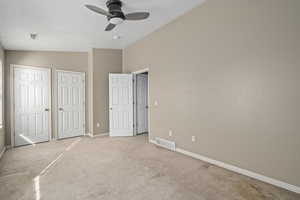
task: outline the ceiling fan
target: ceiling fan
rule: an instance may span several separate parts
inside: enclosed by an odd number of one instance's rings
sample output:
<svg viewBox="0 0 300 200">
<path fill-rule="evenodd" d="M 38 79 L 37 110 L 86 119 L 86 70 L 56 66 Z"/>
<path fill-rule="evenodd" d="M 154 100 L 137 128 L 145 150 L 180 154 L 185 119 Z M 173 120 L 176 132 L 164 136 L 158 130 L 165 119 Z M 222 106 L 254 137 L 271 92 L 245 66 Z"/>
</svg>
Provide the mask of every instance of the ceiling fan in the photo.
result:
<svg viewBox="0 0 300 200">
<path fill-rule="evenodd" d="M 108 0 L 106 3 L 106 5 L 108 9 L 108 11 L 106 10 L 93 5 L 85 5 L 86 7 L 92 11 L 102 15 L 106 16 L 109 22 L 109 23 L 105 29 L 105 31 L 109 31 L 113 30 L 116 26 L 120 24 L 125 20 L 142 20 L 147 19 L 150 15 L 150 13 L 146 12 L 137 12 L 125 14 L 122 11 L 122 2 L 119 0 Z"/>
</svg>

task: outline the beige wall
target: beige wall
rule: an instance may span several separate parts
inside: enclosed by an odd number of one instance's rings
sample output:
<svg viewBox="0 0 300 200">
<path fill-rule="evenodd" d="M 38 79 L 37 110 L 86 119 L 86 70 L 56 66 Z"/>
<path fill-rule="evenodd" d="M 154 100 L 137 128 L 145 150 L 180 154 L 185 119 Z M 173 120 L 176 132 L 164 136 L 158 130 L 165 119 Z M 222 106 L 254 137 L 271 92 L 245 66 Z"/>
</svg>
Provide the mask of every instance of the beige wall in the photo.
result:
<svg viewBox="0 0 300 200">
<path fill-rule="evenodd" d="M 5 145 L 5 134 L 4 127 L 3 127 L 1 128 L 0 129 L 0 153 L 1 153 Z M 4 64 L 4 50 L 0 42 L 0 60 L 2 63 L 3 66 Z M 4 80 L 3 81 L 4 76 L 3 75 L 4 67 L 2 66 L 0 66 L 0 81 L 3 83 L 0 83 L 1 85 L 2 88 L 3 86 Z M 0 113 L 3 117 L 1 118 L 4 120 L 4 114 L 5 113 Z M 2 105 L 2 109 L 0 109 L 4 112 L 4 105 Z M 3 87 L 2 89 L 3 92 Z M 4 125 L 4 121 L 3 122 Z"/>
<path fill-rule="evenodd" d="M 110 73 L 122 72 L 122 50 L 102 49 L 92 49 L 89 53 L 79 52 L 64 52 L 30 51 L 6 51 L 5 74 L 6 89 L 5 97 L 7 101 L 6 107 L 8 108 L 5 117 L 7 121 L 6 126 L 6 143 L 11 144 L 10 109 L 10 64 L 33 66 L 38 67 L 47 67 L 52 69 L 52 82 L 54 81 L 55 69 L 85 72 L 87 77 L 86 86 L 86 96 L 87 100 L 86 111 L 86 120 L 87 128 L 86 132 L 94 134 L 108 133 L 109 126 L 108 125 L 108 74 Z M 53 88 L 52 95 L 53 102 L 52 104 L 52 108 L 56 108 L 56 90 Z M 57 136 L 56 120 L 52 120 L 53 126 L 53 137 Z M 98 122 L 100 123 L 100 127 L 96 127 Z M 53 118 L 55 117 L 54 111 L 52 114 Z"/>
<path fill-rule="evenodd" d="M 41 67 L 47 67 L 52 69 L 52 81 L 54 84 L 55 71 L 56 69 L 65 70 L 85 72 L 87 75 L 88 67 L 88 53 L 80 52 L 57 52 L 35 51 L 5 51 L 6 55 L 5 69 L 5 73 L 6 81 L 5 79 L 6 87 L 6 91 L 5 95 L 6 99 L 6 108 L 7 108 L 5 117 L 6 121 L 6 143 L 9 144 L 11 143 L 10 130 L 10 94 L 10 65 L 13 64 L 30 66 Z M 53 89 L 52 94 L 52 111 L 53 111 L 56 106 L 56 96 L 55 89 Z M 53 126 L 52 128 L 53 132 L 53 136 L 57 135 L 57 131 L 55 124 L 55 120 L 52 120 Z M 86 109 L 86 124 L 90 124 L 89 123 L 88 115 L 89 117 L 88 103 Z M 86 77 L 86 88 L 88 88 L 88 81 L 89 77 Z M 52 117 L 55 117 L 54 113 L 52 112 Z M 86 132 L 88 132 L 89 127 L 88 126 Z M 88 96 L 87 94 L 87 99 L 89 99 Z"/>
<path fill-rule="evenodd" d="M 178 147 L 286 182 L 300 186 L 300 105 L 300 46 L 299 42 L 300 28 L 300 0 L 208 0 L 205 4 L 195 9 L 152 34 L 125 49 L 123 53 L 123 72 L 129 72 L 145 68 L 150 68 L 150 75 L 151 138 L 157 136 L 176 141 Z M 173 138 L 168 136 L 168 129 L 173 129 Z M 196 143 L 191 142 L 191 136 L 196 136 Z M 154 100 L 158 100 L 158 107 L 153 106 Z"/>
<path fill-rule="evenodd" d="M 92 122 L 93 129 L 92 134 L 94 135 L 101 134 L 109 132 L 109 88 L 108 73 L 122 73 L 122 50 L 106 49 L 93 49 L 90 53 L 92 56 L 90 62 L 92 66 L 93 82 L 93 87 L 92 85 L 93 93 L 93 124 Z M 97 127 L 97 123 L 101 124 Z"/>
</svg>

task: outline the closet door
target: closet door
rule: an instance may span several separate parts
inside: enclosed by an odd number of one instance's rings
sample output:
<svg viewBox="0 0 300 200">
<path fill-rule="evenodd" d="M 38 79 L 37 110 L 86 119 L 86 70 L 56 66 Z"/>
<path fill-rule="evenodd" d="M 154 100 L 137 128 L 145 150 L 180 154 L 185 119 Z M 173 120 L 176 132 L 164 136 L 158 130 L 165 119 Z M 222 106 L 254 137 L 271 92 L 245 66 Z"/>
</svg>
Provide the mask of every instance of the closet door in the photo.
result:
<svg viewBox="0 0 300 200">
<path fill-rule="evenodd" d="M 23 67 L 13 66 L 14 73 L 14 116 L 14 132 L 15 146 L 31 144 L 48 141 L 50 133 L 50 115 L 51 117 L 50 108 L 50 90 L 50 69 L 41 68 L 37 68 L 22 66 Z"/>
<path fill-rule="evenodd" d="M 81 136 L 85 134 L 85 73 L 79 72 L 57 71 L 57 78 L 58 106 L 57 110 L 58 114 L 58 137 L 59 139 L 78 136 Z"/>
</svg>

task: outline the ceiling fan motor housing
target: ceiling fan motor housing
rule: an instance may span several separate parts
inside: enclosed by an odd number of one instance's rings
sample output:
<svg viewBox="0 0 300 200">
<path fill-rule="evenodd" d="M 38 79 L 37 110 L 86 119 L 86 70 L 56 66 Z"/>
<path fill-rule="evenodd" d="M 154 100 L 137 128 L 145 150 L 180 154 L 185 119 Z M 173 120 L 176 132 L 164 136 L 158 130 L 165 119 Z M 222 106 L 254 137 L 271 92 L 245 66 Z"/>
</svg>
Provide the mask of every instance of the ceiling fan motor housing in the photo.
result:
<svg viewBox="0 0 300 200">
<path fill-rule="evenodd" d="M 109 13 L 113 15 L 114 16 L 109 16 L 107 17 L 110 22 L 114 24 L 118 24 L 122 23 L 125 19 L 125 17 L 124 13 L 123 13 L 121 8 L 122 6 L 122 2 L 119 0 L 110 0 L 106 2 L 106 5 L 109 11 Z"/>
</svg>

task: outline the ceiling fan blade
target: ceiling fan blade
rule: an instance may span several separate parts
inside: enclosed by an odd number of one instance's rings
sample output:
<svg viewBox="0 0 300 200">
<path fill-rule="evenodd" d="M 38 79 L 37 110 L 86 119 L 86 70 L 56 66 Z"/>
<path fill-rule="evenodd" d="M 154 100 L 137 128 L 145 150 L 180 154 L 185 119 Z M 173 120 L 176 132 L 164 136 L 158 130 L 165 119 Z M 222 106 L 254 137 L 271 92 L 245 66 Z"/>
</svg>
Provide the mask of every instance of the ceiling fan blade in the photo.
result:
<svg viewBox="0 0 300 200">
<path fill-rule="evenodd" d="M 112 16 L 109 12 L 103 9 L 96 6 L 90 5 L 85 5 L 85 7 L 86 7 L 92 11 L 97 12 L 95 13 L 101 14 L 107 16 Z"/>
<path fill-rule="evenodd" d="M 150 15 L 150 13 L 146 12 L 136 12 L 134 13 L 130 13 L 125 15 L 126 20 L 140 20 L 147 19 Z"/>
<path fill-rule="evenodd" d="M 108 24 L 106 28 L 105 27 L 105 31 L 109 31 L 113 30 L 116 26 L 115 24 L 110 24 L 112 23 Z"/>
</svg>

